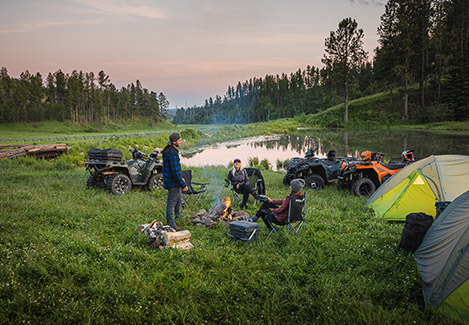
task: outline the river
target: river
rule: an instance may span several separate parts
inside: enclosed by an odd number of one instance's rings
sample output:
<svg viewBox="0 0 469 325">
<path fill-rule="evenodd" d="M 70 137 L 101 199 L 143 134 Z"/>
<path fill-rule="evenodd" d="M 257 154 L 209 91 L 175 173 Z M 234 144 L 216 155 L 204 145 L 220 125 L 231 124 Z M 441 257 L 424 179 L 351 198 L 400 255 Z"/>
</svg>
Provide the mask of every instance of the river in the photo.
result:
<svg viewBox="0 0 469 325">
<path fill-rule="evenodd" d="M 247 166 L 249 161 L 255 159 L 268 161 L 271 169 L 276 170 L 280 169 L 280 163 L 293 157 L 302 157 L 311 148 L 318 148 L 317 156 L 326 157 L 328 150 L 335 150 L 337 156 L 359 156 L 360 152 L 364 150 L 378 151 L 384 154 L 385 161 L 390 159 L 398 160 L 403 150 L 414 150 L 415 158 L 420 159 L 432 155 L 454 154 L 469 155 L 469 135 L 447 134 L 423 131 L 396 130 L 346 131 L 342 129 L 305 129 L 298 130 L 298 134 L 256 137 L 221 143 L 215 145 L 198 147 L 190 151 L 186 150 L 181 151 L 181 163 L 186 166 L 200 167 L 218 165 L 227 166 L 236 158 L 240 158 L 244 166 Z"/>
</svg>

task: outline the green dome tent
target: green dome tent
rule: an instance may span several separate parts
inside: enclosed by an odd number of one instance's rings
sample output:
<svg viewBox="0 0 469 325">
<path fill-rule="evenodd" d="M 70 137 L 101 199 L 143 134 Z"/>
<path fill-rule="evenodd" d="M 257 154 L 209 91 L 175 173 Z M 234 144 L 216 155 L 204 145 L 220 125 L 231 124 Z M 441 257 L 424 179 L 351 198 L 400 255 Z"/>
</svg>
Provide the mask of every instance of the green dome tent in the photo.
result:
<svg viewBox="0 0 469 325">
<path fill-rule="evenodd" d="M 445 209 L 428 230 L 421 244 L 414 254 L 417 261 L 422 283 L 426 307 L 430 307 L 459 320 L 463 323 L 469 324 L 469 190 L 456 199 Z"/>
<path fill-rule="evenodd" d="M 435 202 L 451 201 L 467 190 L 469 190 L 469 156 L 459 155 L 442 155 L 432 156 L 415 162 L 407 166 L 394 175 L 378 188 L 368 200 L 366 204 L 373 208 L 377 216 L 385 218 L 386 220 L 403 221 L 409 213 L 422 212 L 434 216 L 436 213 Z"/>
</svg>

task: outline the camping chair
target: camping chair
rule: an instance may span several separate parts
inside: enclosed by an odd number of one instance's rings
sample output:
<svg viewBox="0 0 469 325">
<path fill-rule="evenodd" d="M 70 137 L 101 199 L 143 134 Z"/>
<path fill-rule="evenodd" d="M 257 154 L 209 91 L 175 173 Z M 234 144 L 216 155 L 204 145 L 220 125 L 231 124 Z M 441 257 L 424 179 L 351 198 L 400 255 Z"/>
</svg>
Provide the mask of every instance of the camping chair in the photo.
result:
<svg viewBox="0 0 469 325">
<path fill-rule="evenodd" d="M 255 168 L 244 168 L 246 171 L 249 179 L 250 185 L 255 193 L 259 195 L 265 195 L 265 183 L 262 174 L 259 169 Z M 236 191 L 234 185 L 227 179 L 225 179 L 226 185 L 225 185 L 232 193 L 233 199 L 233 203 L 242 202 L 242 197 L 240 193 Z M 255 198 L 255 205 L 259 201 Z"/>
<path fill-rule="evenodd" d="M 259 195 L 265 195 L 265 183 L 262 174 L 260 170 L 256 168 L 245 168 L 246 172 L 247 172 L 251 187 L 252 187 L 253 191 Z M 255 199 L 255 203 L 257 204 L 258 199 Z"/>
<path fill-rule="evenodd" d="M 181 175 L 184 179 L 188 189 L 187 191 L 182 191 L 182 194 L 186 195 L 189 197 L 194 197 L 195 199 L 194 206 L 198 204 L 202 205 L 201 201 L 200 200 L 201 198 L 207 190 L 207 188 L 210 183 L 200 183 L 192 182 L 192 171 L 190 170 L 183 170 L 185 171 L 181 171 Z M 183 205 L 184 205 L 188 202 L 183 198 Z M 194 189 L 193 185 L 197 187 Z"/>
<path fill-rule="evenodd" d="M 305 231 L 305 211 L 304 213 L 305 205 L 305 195 L 300 195 L 293 193 L 290 194 L 289 209 L 287 219 L 285 224 L 278 226 L 282 226 L 278 230 L 271 221 L 267 220 L 272 230 L 269 233 L 268 238 L 273 234 L 277 234 L 286 227 L 288 231 L 292 230 L 296 234 L 298 233 L 301 227 Z"/>
<path fill-rule="evenodd" d="M 233 200 L 232 201 L 233 204 L 237 204 L 238 202 L 242 202 L 242 198 L 241 194 L 236 191 L 235 188 L 234 184 L 233 184 L 229 181 L 231 180 L 225 179 L 225 187 L 227 187 L 232 193 Z"/>
</svg>

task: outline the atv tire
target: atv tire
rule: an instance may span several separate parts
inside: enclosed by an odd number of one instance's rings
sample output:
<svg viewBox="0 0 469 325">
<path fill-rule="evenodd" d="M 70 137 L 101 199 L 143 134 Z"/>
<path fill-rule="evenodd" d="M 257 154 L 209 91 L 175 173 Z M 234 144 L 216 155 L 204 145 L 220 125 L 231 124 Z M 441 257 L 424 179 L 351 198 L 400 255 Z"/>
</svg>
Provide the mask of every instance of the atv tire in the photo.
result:
<svg viewBox="0 0 469 325">
<path fill-rule="evenodd" d="M 305 180 L 305 186 L 314 190 L 319 190 L 324 188 L 325 184 L 323 178 L 318 174 L 314 174 L 307 176 Z"/>
<path fill-rule="evenodd" d="M 160 173 L 158 173 L 151 176 L 147 184 L 147 188 L 149 191 L 153 191 L 157 189 L 163 189 L 163 175 Z"/>
<path fill-rule="evenodd" d="M 376 187 L 372 180 L 366 177 L 362 177 L 364 178 L 360 178 L 353 183 L 352 188 L 353 193 L 357 196 L 362 197 L 368 197 L 372 195 L 376 189 Z"/>
<path fill-rule="evenodd" d="M 283 184 L 287 186 L 289 186 L 291 181 L 294 179 L 294 176 L 290 175 L 292 174 L 288 174 L 284 176 L 283 180 Z"/>
<path fill-rule="evenodd" d="M 94 175 L 90 175 L 90 177 L 89 175 L 86 182 L 86 186 L 89 188 L 96 188 L 97 186 L 96 177 Z"/>
<path fill-rule="evenodd" d="M 115 174 L 109 177 L 106 184 L 106 187 L 108 191 L 115 195 L 123 195 L 127 193 L 131 190 L 132 184 L 130 179 L 127 175 L 118 173 L 120 174 Z"/>
</svg>

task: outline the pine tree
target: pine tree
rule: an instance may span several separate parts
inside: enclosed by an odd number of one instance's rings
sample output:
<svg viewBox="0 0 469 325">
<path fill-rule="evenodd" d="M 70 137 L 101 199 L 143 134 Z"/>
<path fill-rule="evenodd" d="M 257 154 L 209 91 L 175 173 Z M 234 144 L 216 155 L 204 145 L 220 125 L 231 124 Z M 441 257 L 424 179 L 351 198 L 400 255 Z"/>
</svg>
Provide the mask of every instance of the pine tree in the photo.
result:
<svg viewBox="0 0 469 325">
<path fill-rule="evenodd" d="M 367 57 L 367 53 L 363 48 L 363 40 L 364 34 L 362 29 L 358 29 L 358 24 L 353 18 L 344 18 L 339 24 L 339 28 L 335 31 L 330 31 L 330 37 L 325 39 L 326 53 L 321 61 L 330 69 L 332 73 L 339 76 L 343 83 L 345 96 L 345 104 L 344 123 L 348 123 L 348 109 L 350 73 L 360 66 L 360 65 Z"/>
</svg>

